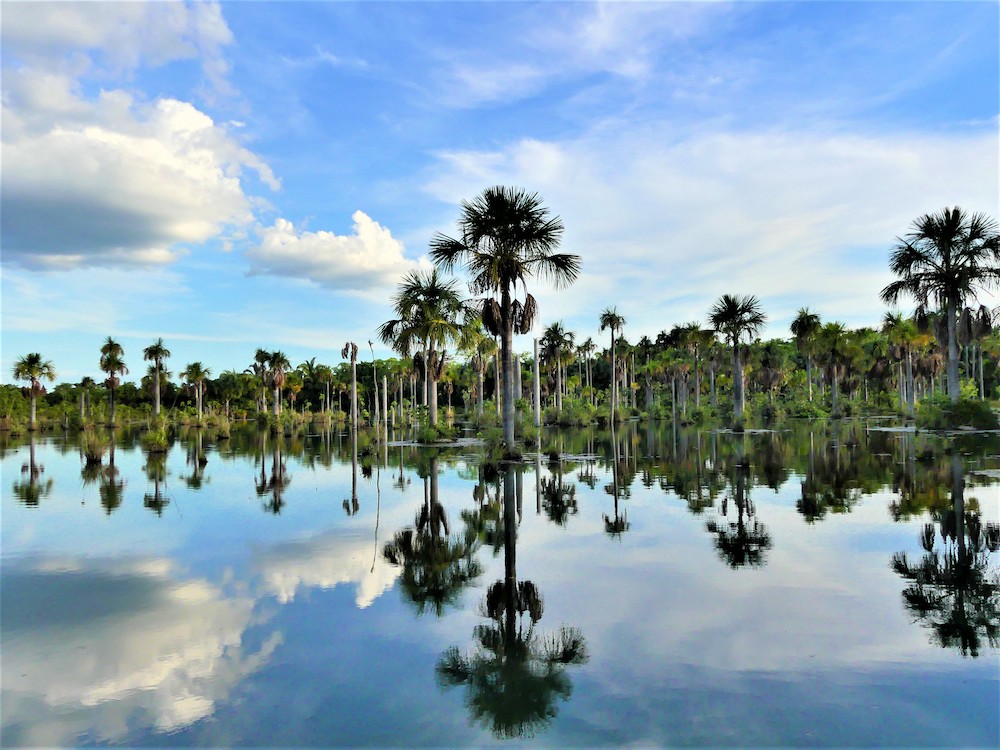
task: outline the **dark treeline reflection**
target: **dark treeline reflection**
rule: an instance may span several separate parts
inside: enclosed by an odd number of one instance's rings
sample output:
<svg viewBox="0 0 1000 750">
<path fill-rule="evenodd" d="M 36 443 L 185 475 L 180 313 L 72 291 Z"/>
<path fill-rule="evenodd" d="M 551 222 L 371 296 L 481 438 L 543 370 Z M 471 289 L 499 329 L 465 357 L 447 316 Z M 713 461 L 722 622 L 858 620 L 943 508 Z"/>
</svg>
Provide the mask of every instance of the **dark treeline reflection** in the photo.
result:
<svg viewBox="0 0 1000 750">
<path fill-rule="evenodd" d="M 503 528 L 504 578 L 490 585 L 480 606 L 480 614 L 487 622 L 474 627 L 472 650 L 451 647 L 443 653 L 436 667 L 438 682 L 444 688 L 465 687 L 465 703 L 473 720 L 500 738 L 530 737 L 546 726 L 557 715 L 556 700 L 568 700 L 573 690 L 566 667 L 586 663 L 588 658 L 585 640 L 578 629 L 564 626 L 546 633 L 536 628 L 544 613 L 543 596 L 531 579 L 519 579 L 516 564 L 517 529 L 521 516 L 523 485 L 523 467 L 508 466 L 499 481 L 502 494 L 502 521 L 494 519 Z M 484 504 L 481 495 L 475 498 L 478 506 Z"/>
<path fill-rule="evenodd" d="M 992 523 L 983 524 L 972 498 L 966 500 L 965 468 L 959 455 L 954 452 L 949 463 L 942 462 L 951 477 L 951 505 L 947 508 L 936 508 L 933 513 L 934 522 L 925 524 L 918 538 L 925 554 L 913 561 L 904 550 L 892 556 L 891 568 L 909 584 L 902 593 L 904 605 L 915 621 L 929 629 L 932 641 L 943 647 L 959 649 L 964 656 L 978 657 L 983 640 L 996 649 L 1000 640 L 1000 574 L 990 570 L 989 556 L 1000 548 L 1000 525 Z"/>
</svg>

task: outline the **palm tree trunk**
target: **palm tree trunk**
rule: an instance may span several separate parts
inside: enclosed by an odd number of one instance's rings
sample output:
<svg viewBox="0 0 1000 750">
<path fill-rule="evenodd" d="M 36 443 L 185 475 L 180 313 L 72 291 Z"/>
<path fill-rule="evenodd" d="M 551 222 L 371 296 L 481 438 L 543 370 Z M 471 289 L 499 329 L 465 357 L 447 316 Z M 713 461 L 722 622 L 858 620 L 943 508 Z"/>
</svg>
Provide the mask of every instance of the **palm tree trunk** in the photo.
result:
<svg viewBox="0 0 1000 750">
<path fill-rule="evenodd" d="M 905 381 L 903 371 L 903 362 L 901 358 L 897 364 L 898 373 L 897 377 L 898 385 L 899 411 L 902 413 L 904 409 Z"/>
<path fill-rule="evenodd" d="M 734 419 L 738 421 L 743 418 L 744 408 L 744 390 L 742 366 L 741 356 L 738 341 L 733 346 L 733 383 L 734 405 Z"/>
<path fill-rule="evenodd" d="M 350 403 L 351 413 L 351 421 L 352 429 L 357 430 L 358 426 L 358 418 L 357 387 L 356 362 L 352 357 L 351 366 L 351 399 Z"/>
<path fill-rule="evenodd" d="M 36 395 L 33 382 L 31 387 L 30 396 L 30 408 L 29 431 L 34 431 L 36 426 Z"/>
<path fill-rule="evenodd" d="M 433 427 L 437 425 L 438 419 L 437 409 L 438 393 L 436 373 L 430 371 L 434 368 L 428 368 L 429 385 L 428 398 L 429 425 Z"/>
<path fill-rule="evenodd" d="M 557 412 L 561 414 L 562 408 L 562 365 L 557 361 L 556 364 L 556 376 L 557 380 L 556 387 L 556 406 Z"/>
<path fill-rule="evenodd" d="M 611 382 L 611 409 L 610 414 L 611 422 L 614 423 L 616 417 L 617 395 L 617 378 L 616 355 L 615 342 L 614 327 L 612 327 L 612 342 L 611 351 L 612 355 Z"/>
<path fill-rule="evenodd" d="M 115 423 L 115 409 L 114 386 L 109 389 L 109 405 L 110 415 L 109 422 L 112 427 Z"/>
<path fill-rule="evenodd" d="M 700 354 L 696 352 L 695 359 L 695 407 L 696 409 L 700 407 Z"/>
<path fill-rule="evenodd" d="M 912 363 L 912 351 L 907 346 L 906 355 L 906 374 L 907 396 L 907 402 L 908 414 L 910 418 L 914 418 L 915 414 L 915 402 L 914 381 Z"/>
<path fill-rule="evenodd" d="M 717 407 L 716 382 L 716 373 L 715 368 L 713 365 L 710 369 L 710 401 L 714 411 Z"/>
<path fill-rule="evenodd" d="M 484 385 L 484 379 L 483 364 L 481 361 L 477 374 L 477 415 L 481 417 L 483 413 L 483 403 L 484 399 L 483 395 Z"/>
<path fill-rule="evenodd" d="M 502 353 L 498 351 L 494 358 L 495 392 L 495 404 L 497 416 L 502 418 L 502 399 L 501 392 L 503 387 L 501 384 L 501 366 Z M 511 369 L 504 366 L 504 374 L 506 378 Z"/>
<path fill-rule="evenodd" d="M 502 415 L 503 437 L 508 452 L 514 452 L 515 414 L 515 406 L 513 394 L 513 359 L 512 355 L 513 323 L 511 316 L 511 302 L 509 290 L 504 289 L 502 295 L 502 319 L 501 354 L 503 370 L 503 382 Z"/>
<path fill-rule="evenodd" d="M 955 300 L 949 300 L 946 307 L 948 341 L 947 381 L 949 398 L 952 403 L 958 403 L 960 396 L 959 360 L 957 336 L 956 305 Z"/>
<path fill-rule="evenodd" d="M 985 400 L 985 393 L 983 371 L 983 356 L 982 345 L 981 343 L 977 345 L 977 362 L 978 374 L 979 396 L 980 400 Z"/>
<path fill-rule="evenodd" d="M 159 362 L 157 362 L 154 371 L 154 416 L 159 416 L 161 407 L 160 388 L 160 371 Z"/>
<path fill-rule="evenodd" d="M 812 361 L 811 356 L 808 352 L 806 356 L 807 372 L 808 400 L 812 403 L 813 397 Z"/>
<path fill-rule="evenodd" d="M 835 364 L 832 369 L 831 378 L 832 408 L 832 417 L 839 417 L 838 408 L 839 377 Z"/>
<path fill-rule="evenodd" d="M 273 403 L 272 407 L 273 415 L 277 418 L 281 414 L 281 409 L 280 386 L 276 385 L 275 384 L 273 394 Z"/>
</svg>

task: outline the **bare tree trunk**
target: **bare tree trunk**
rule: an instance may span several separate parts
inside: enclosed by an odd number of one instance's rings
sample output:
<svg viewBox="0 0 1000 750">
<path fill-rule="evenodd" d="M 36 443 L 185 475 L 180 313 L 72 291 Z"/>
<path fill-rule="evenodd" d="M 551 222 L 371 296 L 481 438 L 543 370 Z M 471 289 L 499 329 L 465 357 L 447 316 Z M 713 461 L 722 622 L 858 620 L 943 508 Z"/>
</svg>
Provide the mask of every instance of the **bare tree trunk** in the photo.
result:
<svg viewBox="0 0 1000 750">
<path fill-rule="evenodd" d="M 949 299 L 946 309 L 947 320 L 948 342 L 947 381 L 949 398 L 952 403 L 958 403 L 960 396 L 959 361 L 958 344 L 957 340 L 956 301 Z"/>
</svg>

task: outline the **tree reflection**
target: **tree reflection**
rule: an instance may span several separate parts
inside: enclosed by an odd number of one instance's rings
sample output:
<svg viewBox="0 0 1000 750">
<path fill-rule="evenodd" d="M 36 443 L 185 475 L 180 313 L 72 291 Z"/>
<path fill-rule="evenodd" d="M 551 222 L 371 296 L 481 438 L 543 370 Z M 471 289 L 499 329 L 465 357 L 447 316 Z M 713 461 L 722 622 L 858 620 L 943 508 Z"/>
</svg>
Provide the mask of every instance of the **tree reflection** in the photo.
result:
<svg viewBox="0 0 1000 750">
<path fill-rule="evenodd" d="M 771 538 L 765 526 L 755 518 L 755 508 L 747 490 L 748 464 L 741 460 L 734 462 L 733 470 L 734 478 L 731 484 L 732 495 L 724 498 L 721 505 L 721 514 L 728 517 L 728 505 L 731 498 L 736 510 L 736 522 L 722 522 L 718 519 L 709 520 L 706 524 L 706 529 L 715 535 L 715 545 L 722 559 L 733 569 L 744 567 L 762 567 L 765 563 L 765 552 L 771 548 Z"/>
<path fill-rule="evenodd" d="M 543 634 L 535 630 L 545 610 L 541 594 L 531 581 L 516 579 L 516 468 L 507 467 L 504 479 L 504 536 L 505 578 L 490 585 L 480 613 L 490 622 L 476 626 L 473 632 L 475 650 L 464 655 L 457 647 L 449 648 L 439 660 L 436 670 L 439 684 L 445 688 L 462 685 L 466 686 L 466 704 L 473 720 L 491 731 L 498 738 L 509 739 L 533 736 L 556 716 L 556 699 L 567 700 L 572 692 L 572 685 L 565 670 L 568 665 L 583 664 L 588 658 L 585 641 L 578 628 L 562 627 L 553 633 Z"/>
<path fill-rule="evenodd" d="M 550 520 L 561 526 L 565 526 L 570 516 L 578 514 L 578 507 L 575 484 L 563 482 L 562 460 L 557 459 L 550 462 L 551 475 L 540 480 L 539 487 L 541 506 Z"/>
<path fill-rule="evenodd" d="M 53 481 L 50 477 L 43 480 L 44 466 L 36 461 L 36 441 L 33 432 L 29 437 L 29 462 L 22 465 L 21 470 L 22 480 L 13 482 L 13 493 L 15 498 L 29 507 L 37 507 L 42 499 L 52 491 Z"/>
<path fill-rule="evenodd" d="M 281 437 L 275 437 L 273 448 L 270 455 L 269 473 L 267 473 L 268 464 L 267 433 L 262 432 L 260 436 L 260 452 L 257 460 L 259 471 L 255 478 L 255 487 L 258 498 L 264 498 L 262 506 L 265 511 L 278 516 L 285 505 L 284 492 L 290 483 L 292 478 L 288 475 L 281 447 Z"/>
<path fill-rule="evenodd" d="M 147 459 L 144 469 L 148 479 L 155 486 L 152 494 L 148 492 L 144 494 L 144 506 L 157 514 L 157 516 L 162 516 L 164 508 L 170 504 L 170 500 L 162 495 L 161 485 L 165 485 L 167 473 L 166 464 L 166 453 L 151 452 L 147 454 Z"/>
<path fill-rule="evenodd" d="M 467 525 L 461 535 L 451 537 L 446 511 L 439 501 L 438 480 L 438 457 L 433 456 L 424 479 L 424 501 L 415 518 L 414 527 L 401 530 L 383 548 L 383 557 L 391 564 L 402 567 L 401 588 L 406 598 L 414 604 L 421 615 L 430 607 L 438 617 L 442 615 L 446 607 L 455 603 L 463 589 L 481 574 L 481 565 L 474 556 L 480 545 L 475 529 Z"/>
<path fill-rule="evenodd" d="M 620 450 L 614 425 L 612 424 L 611 431 L 612 453 L 612 482 L 604 488 L 607 493 L 612 495 L 614 502 L 614 514 L 612 518 L 605 514 L 603 518 L 605 531 L 613 538 L 620 539 L 623 533 L 629 529 L 630 525 L 627 519 L 627 513 L 621 514 L 619 510 L 619 497 L 628 497 L 630 484 L 627 480 L 628 468 L 627 452 L 624 456 Z"/>
<path fill-rule="evenodd" d="M 938 514 L 938 529 L 932 524 L 926 524 L 919 538 L 925 553 L 920 561 L 911 563 L 905 551 L 892 556 L 891 568 L 910 584 L 902 593 L 904 605 L 915 619 L 931 631 L 931 640 L 946 648 L 958 648 L 964 656 L 978 657 L 983 639 L 995 649 L 1000 641 L 1000 574 L 990 569 L 988 556 L 1000 547 L 1000 527 L 990 523 L 983 528 L 979 514 L 966 510 L 964 468 L 957 453 L 951 458 L 952 506 L 949 511 Z M 938 531 L 941 538 L 941 548 L 936 546 Z"/>
<path fill-rule="evenodd" d="M 109 460 L 106 466 L 96 462 L 87 462 L 81 472 L 81 476 L 85 486 L 97 483 L 100 501 L 107 515 L 111 515 L 123 503 L 123 494 L 126 482 L 120 477 L 120 473 L 115 463 L 115 437 L 114 430 L 110 430 Z"/>
<path fill-rule="evenodd" d="M 191 474 L 181 477 L 189 489 L 198 490 L 208 481 L 203 473 L 208 461 L 203 445 L 203 430 L 198 428 L 193 430 L 193 439 L 189 443 L 187 454 L 187 463 L 191 468 Z"/>
<path fill-rule="evenodd" d="M 345 513 L 349 516 L 355 515 L 360 509 L 357 490 L 358 464 L 358 431 L 352 428 L 351 433 L 352 478 L 351 493 L 351 498 L 343 500 L 343 506 Z"/>
</svg>

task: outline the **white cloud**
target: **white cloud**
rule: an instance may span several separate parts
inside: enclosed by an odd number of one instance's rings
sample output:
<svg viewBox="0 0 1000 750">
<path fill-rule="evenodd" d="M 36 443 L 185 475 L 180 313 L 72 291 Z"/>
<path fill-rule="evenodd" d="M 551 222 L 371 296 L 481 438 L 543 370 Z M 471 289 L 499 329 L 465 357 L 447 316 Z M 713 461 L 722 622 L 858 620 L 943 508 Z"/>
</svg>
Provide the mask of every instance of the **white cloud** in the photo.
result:
<svg viewBox="0 0 1000 750">
<path fill-rule="evenodd" d="M 278 218 L 273 225 L 259 230 L 259 243 L 246 252 L 253 273 L 306 279 L 330 288 L 347 291 L 368 292 L 373 288 L 388 287 L 408 271 L 431 267 L 426 257 L 416 262 L 405 257 L 402 243 L 393 237 L 390 231 L 359 210 L 352 215 L 353 235 L 338 235 L 329 231 L 299 231 L 289 220 Z"/>
<path fill-rule="evenodd" d="M 243 632 L 252 624 L 254 600 L 243 596 L 228 597 L 204 579 L 175 580 L 168 560 L 136 561 L 48 560 L 32 568 L 4 569 L 4 585 L 19 595 L 19 604 L 29 612 L 45 608 L 46 626 L 39 628 L 28 619 L 22 627 L 17 614 L 5 612 L 3 689 L 5 734 L 24 733 L 16 744 L 51 746 L 71 744 L 90 731 L 104 742 L 124 739 L 138 716 L 161 731 L 174 731 L 213 714 L 214 708 L 243 678 L 265 664 L 282 637 L 273 633 L 255 654 L 243 648 Z M 70 584 L 81 598 L 71 601 L 57 592 Z M 80 611 L 80 600 L 98 603 Z"/>
<path fill-rule="evenodd" d="M 633 129 L 560 142 L 524 140 L 496 152 L 444 152 L 426 189 L 450 204 L 475 196 L 490 184 L 513 184 L 536 190 L 567 227 L 562 249 L 582 256 L 583 276 L 569 291 L 539 295 L 544 321 L 566 317 L 584 329 L 595 327 L 597 314 L 606 305 L 617 304 L 631 324 L 626 336 L 637 338 L 688 320 L 703 320 L 712 302 L 723 292 L 759 295 L 766 306 L 794 311 L 795 306 L 810 305 L 826 318 L 838 318 L 853 325 L 877 322 L 883 309 L 877 293 L 890 279 L 887 265 L 888 249 L 916 216 L 950 205 L 988 211 L 998 203 L 998 144 L 995 134 L 956 136 L 851 136 L 810 133 L 706 133 L 680 138 L 664 128 L 639 133 Z M 774 335 L 785 335 L 784 323 L 772 317 Z"/>
<path fill-rule="evenodd" d="M 18 58 L 33 67 L 53 71 L 88 72 L 107 75 L 126 75 L 143 65 L 161 65 L 174 60 L 200 59 L 205 77 L 214 92 L 231 95 L 232 90 L 226 79 L 228 65 L 222 54 L 223 47 L 232 43 L 233 37 L 216 2 L 181 3 L 177 2 L 4 2 L 2 40 L 5 58 Z"/>
<path fill-rule="evenodd" d="M 275 597 L 283 604 L 291 602 L 302 588 L 331 589 L 343 584 L 353 584 L 355 588 L 355 604 L 360 609 L 368 608 L 382 593 L 392 588 L 400 570 L 381 559 L 381 548 L 376 544 L 373 561 L 373 542 L 370 537 L 336 531 L 307 539 L 270 547 L 253 560 L 262 577 L 264 592 Z"/>
<path fill-rule="evenodd" d="M 191 104 L 164 98 L 147 105 L 123 91 L 105 91 L 94 102 L 78 97 L 74 81 L 62 76 L 26 70 L 5 74 L 3 111 L 2 226 L 5 261 L 37 269 L 65 269 L 85 266 L 162 265 L 178 259 L 185 243 L 198 244 L 221 235 L 229 227 L 251 224 L 253 201 L 243 190 L 242 179 L 248 169 L 275 190 L 279 184 L 266 164 Z"/>
</svg>

